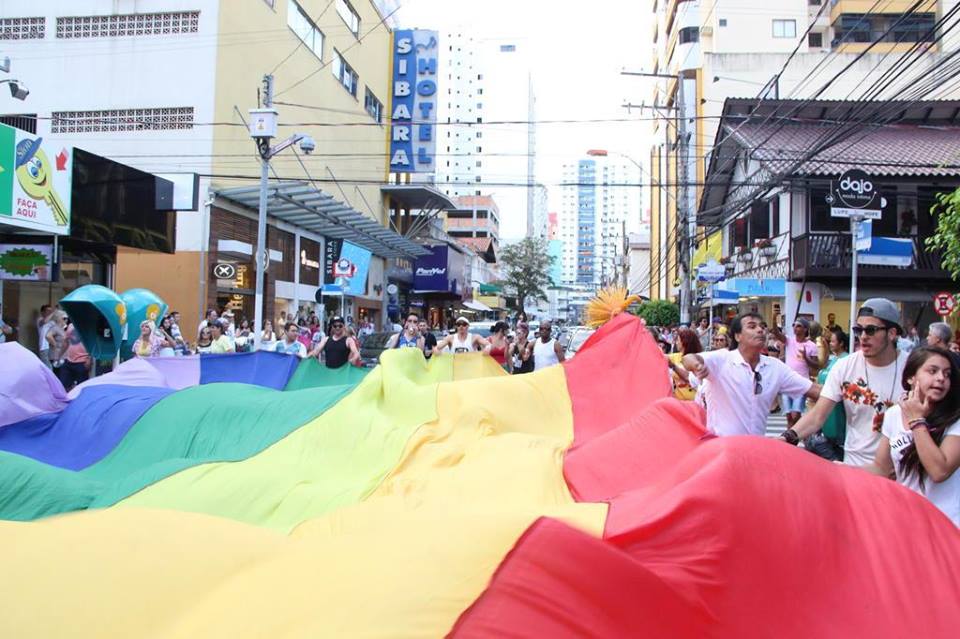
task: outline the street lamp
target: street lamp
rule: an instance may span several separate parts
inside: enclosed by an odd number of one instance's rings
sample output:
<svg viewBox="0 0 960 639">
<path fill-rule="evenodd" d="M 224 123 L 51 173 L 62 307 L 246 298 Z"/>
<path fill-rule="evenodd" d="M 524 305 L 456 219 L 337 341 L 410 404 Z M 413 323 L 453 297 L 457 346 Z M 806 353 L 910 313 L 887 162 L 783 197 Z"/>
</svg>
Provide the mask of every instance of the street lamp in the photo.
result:
<svg viewBox="0 0 960 639">
<path fill-rule="evenodd" d="M 257 250 L 255 258 L 256 276 L 255 290 L 254 349 L 259 350 L 263 328 L 263 299 L 264 277 L 269 261 L 266 245 L 267 204 L 270 161 L 272 157 L 298 143 L 302 151 L 308 155 L 316 149 L 315 141 L 307 134 L 296 133 L 274 146 L 270 146 L 270 140 L 277 135 L 278 112 L 272 108 L 273 86 L 273 75 L 265 75 L 263 79 L 264 109 L 250 109 L 249 133 L 256 143 L 261 160 L 261 168 L 258 219 Z"/>
</svg>

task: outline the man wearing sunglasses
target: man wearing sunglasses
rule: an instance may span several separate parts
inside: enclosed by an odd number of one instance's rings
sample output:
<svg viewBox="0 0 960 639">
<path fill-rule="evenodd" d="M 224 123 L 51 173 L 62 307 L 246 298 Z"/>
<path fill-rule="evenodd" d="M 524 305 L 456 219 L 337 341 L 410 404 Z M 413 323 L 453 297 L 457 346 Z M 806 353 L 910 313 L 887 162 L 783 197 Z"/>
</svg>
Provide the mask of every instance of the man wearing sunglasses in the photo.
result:
<svg viewBox="0 0 960 639">
<path fill-rule="evenodd" d="M 792 370 L 781 361 L 762 354 L 766 344 L 766 333 L 761 315 L 746 313 L 734 318 L 729 331 L 736 348 L 683 356 L 683 366 L 701 380 L 709 379 L 710 383 L 705 392 L 708 430 L 717 435 L 764 435 L 768 415 L 773 402 L 779 394 L 802 395 L 816 399 L 819 395 L 820 387 Z"/>
<path fill-rule="evenodd" d="M 439 341 L 433 350 L 434 354 L 438 355 L 444 352 L 461 353 L 467 353 L 481 350 L 488 353 L 490 349 L 490 344 L 488 340 L 479 335 L 469 332 L 469 321 L 466 317 L 460 316 L 455 320 L 456 331 L 452 334 L 445 337 Z"/>
<path fill-rule="evenodd" d="M 897 342 L 902 333 L 899 310 L 891 301 L 884 298 L 872 298 L 865 301 L 859 310 L 853 333 L 859 339 L 860 349 L 834 365 L 826 379 L 820 399 L 793 427 L 786 430 L 782 437 L 789 443 L 796 445 L 801 439 L 819 430 L 837 403 L 842 402 L 846 416 L 846 433 L 844 443 L 844 464 L 856 466 L 865 466 L 873 463 L 880 437 L 879 426 L 888 407 L 894 405 L 901 396 L 900 380 L 908 354 L 898 351 Z"/>
</svg>

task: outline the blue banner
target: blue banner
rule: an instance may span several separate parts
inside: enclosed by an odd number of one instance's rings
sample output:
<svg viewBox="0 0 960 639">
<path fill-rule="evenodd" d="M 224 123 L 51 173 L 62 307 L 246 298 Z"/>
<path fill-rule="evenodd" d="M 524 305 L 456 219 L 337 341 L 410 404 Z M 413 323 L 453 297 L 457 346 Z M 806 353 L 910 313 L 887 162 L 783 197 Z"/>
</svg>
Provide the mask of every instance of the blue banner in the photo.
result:
<svg viewBox="0 0 960 639">
<path fill-rule="evenodd" d="M 430 252 L 430 254 L 418 257 L 414 269 L 414 292 L 450 292 L 450 280 L 448 270 L 448 255 L 449 247 L 444 244 L 433 246 L 425 246 Z"/>
<path fill-rule="evenodd" d="M 435 132 L 437 83 L 438 35 L 436 31 L 402 29 L 394 32 L 392 92 L 390 123 L 390 172 L 398 173 L 433 172 L 435 167 Z"/>
<path fill-rule="evenodd" d="M 332 295 L 346 294 L 352 296 L 364 295 L 366 291 L 366 282 L 372 253 L 366 249 L 342 240 L 328 240 L 326 249 L 325 262 L 326 269 L 322 290 L 323 294 Z"/>
</svg>

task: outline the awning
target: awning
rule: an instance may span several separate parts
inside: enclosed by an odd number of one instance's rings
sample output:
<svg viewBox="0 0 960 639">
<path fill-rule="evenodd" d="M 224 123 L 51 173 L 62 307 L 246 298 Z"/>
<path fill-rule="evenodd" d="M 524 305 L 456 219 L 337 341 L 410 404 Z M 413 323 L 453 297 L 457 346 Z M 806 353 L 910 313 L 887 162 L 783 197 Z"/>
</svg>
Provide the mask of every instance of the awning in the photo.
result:
<svg viewBox="0 0 960 639">
<path fill-rule="evenodd" d="M 719 262 L 722 256 L 722 232 L 717 231 L 709 235 L 698 245 L 693 257 L 691 264 L 695 267 L 707 263 L 710 259 Z"/>
<path fill-rule="evenodd" d="M 429 253 L 423 247 L 384 227 L 373 219 L 359 212 L 306 182 L 296 181 L 272 182 L 268 188 L 268 216 L 321 235 L 345 240 L 368 249 L 375 255 L 386 258 L 413 257 Z M 217 192 L 217 196 L 253 211 L 258 211 L 260 186 L 225 188 Z"/>
<path fill-rule="evenodd" d="M 381 187 L 381 193 L 390 196 L 396 205 L 412 210 L 430 210 L 437 209 L 444 210 L 457 209 L 456 204 L 446 195 L 437 189 L 427 185 L 417 184 L 389 184 Z"/>
<path fill-rule="evenodd" d="M 482 302 L 477 301 L 467 300 L 462 303 L 464 307 L 477 311 L 482 312 L 490 312 L 494 310 Z"/>
</svg>

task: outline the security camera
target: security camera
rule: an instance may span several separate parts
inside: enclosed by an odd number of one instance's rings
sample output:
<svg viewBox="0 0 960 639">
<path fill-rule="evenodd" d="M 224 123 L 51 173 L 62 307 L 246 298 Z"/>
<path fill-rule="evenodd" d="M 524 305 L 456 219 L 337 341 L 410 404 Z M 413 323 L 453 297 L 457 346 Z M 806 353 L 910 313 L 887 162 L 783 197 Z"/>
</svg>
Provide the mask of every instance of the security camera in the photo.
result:
<svg viewBox="0 0 960 639">
<path fill-rule="evenodd" d="M 26 99 L 29 94 L 29 90 L 24 86 L 14 79 L 9 82 L 9 86 L 10 92 L 12 97 L 21 101 Z"/>
<path fill-rule="evenodd" d="M 316 144 L 313 138 L 308 135 L 304 135 L 299 144 L 302 152 L 307 155 L 311 154 L 316 148 Z"/>
</svg>

